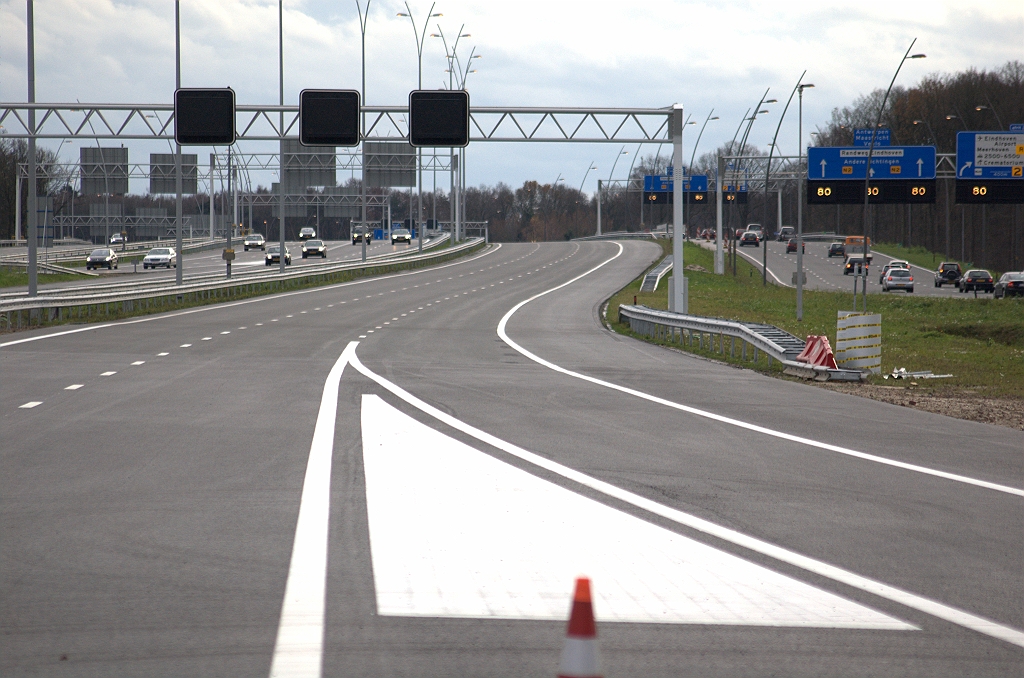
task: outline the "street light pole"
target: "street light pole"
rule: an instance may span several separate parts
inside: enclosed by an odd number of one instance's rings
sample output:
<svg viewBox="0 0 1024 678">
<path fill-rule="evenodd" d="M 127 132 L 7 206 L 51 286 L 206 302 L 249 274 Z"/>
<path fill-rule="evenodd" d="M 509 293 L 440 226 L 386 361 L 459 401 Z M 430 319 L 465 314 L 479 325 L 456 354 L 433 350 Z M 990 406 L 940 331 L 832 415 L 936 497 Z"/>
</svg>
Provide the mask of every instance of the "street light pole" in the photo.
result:
<svg viewBox="0 0 1024 678">
<path fill-rule="evenodd" d="M 422 52 L 428 23 L 430 18 L 442 16 L 441 13 L 432 13 L 436 2 L 432 4 L 421 30 L 417 28 L 411 9 L 406 0 L 405 5 L 408 13 L 398 13 L 397 16 L 405 16 L 409 18 L 413 28 L 416 42 L 418 58 L 418 84 L 417 89 L 422 89 Z M 418 250 L 422 253 L 423 245 L 423 229 L 419 222 L 422 217 L 422 150 L 417 148 L 416 156 L 417 184 L 417 211 L 415 221 L 415 226 L 418 232 Z"/>
<path fill-rule="evenodd" d="M 804 162 L 803 155 L 804 141 L 802 135 L 802 97 L 804 89 L 813 88 L 815 84 L 798 84 L 798 91 L 799 95 L 798 110 L 798 173 L 797 220 L 797 320 L 802 322 L 803 312 L 803 270 L 802 266 L 803 242 L 803 204 L 806 187 L 807 174 L 803 167 Z"/>
<path fill-rule="evenodd" d="M 279 245 L 280 249 L 279 264 L 279 272 L 284 273 L 286 269 L 285 222 L 285 189 L 284 174 L 285 170 L 284 155 L 284 113 L 283 109 L 284 101 L 283 49 L 283 0 L 279 0 L 279 103 L 282 108 L 279 120 L 281 137 L 279 159 Z"/>
<path fill-rule="evenodd" d="M 597 200 L 597 224 L 596 235 L 602 235 L 601 210 L 601 183 L 599 179 L 598 185 Z M 610 185 L 612 181 L 612 177 L 618 160 L 621 156 L 629 153 L 623 145 L 620 149 L 620 152 L 616 156 L 609 174 L 608 185 Z"/>
<path fill-rule="evenodd" d="M 776 131 L 771 144 L 766 169 L 764 189 L 763 220 L 762 229 L 764 233 L 767 229 L 768 199 L 768 183 L 772 158 L 777 146 L 777 139 L 786 113 L 794 95 L 800 87 L 803 78 L 806 73 L 806 69 L 801 75 L 790 96 L 779 119 Z M 769 239 L 766 234 L 762 248 L 763 285 L 766 286 L 767 270 L 767 243 Z M 779 186 L 779 212 L 777 226 L 781 232 L 781 186 Z M 800 258 L 799 243 L 798 244 L 798 262 Z"/>
<path fill-rule="evenodd" d="M 867 296 L 866 292 L 868 277 L 867 269 L 870 246 L 868 241 L 870 216 L 869 208 L 871 171 L 871 162 L 877 133 L 889 94 L 904 63 L 908 58 L 913 59 L 925 58 L 925 54 L 916 54 L 911 56 L 910 52 L 916 42 L 916 37 L 912 42 L 898 66 L 880 105 L 872 131 L 871 140 L 868 149 L 865 171 L 865 193 L 863 215 L 863 235 L 864 239 L 863 256 L 863 307 L 865 314 L 867 310 Z M 854 310 L 856 310 L 856 293 L 854 299 Z"/>
<path fill-rule="evenodd" d="M 33 297 L 37 295 L 38 278 L 37 273 L 37 229 L 38 209 L 37 186 L 36 131 L 35 110 L 30 107 L 28 114 L 29 137 L 28 142 L 28 199 L 27 203 L 28 217 L 27 223 L 28 257 L 28 296 Z M 34 9 L 33 0 L 27 0 L 27 76 L 28 100 L 30 104 L 35 102 L 34 26 Z M 17 175 L 17 166 L 14 171 Z"/>
<path fill-rule="evenodd" d="M 366 75 L 365 77 L 365 36 L 368 17 L 368 12 L 371 0 L 367 0 L 365 11 L 361 7 L 360 3 L 356 0 L 361 32 L 361 69 L 362 73 L 361 88 L 361 107 L 366 106 L 365 91 Z M 366 154 L 364 145 L 362 159 L 361 194 L 361 218 L 363 231 L 361 260 L 366 261 L 366 236 L 368 228 L 367 219 L 366 190 Z M 361 143 L 365 132 L 365 113 L 360 111 L 360 135 Z"/>
</svg>

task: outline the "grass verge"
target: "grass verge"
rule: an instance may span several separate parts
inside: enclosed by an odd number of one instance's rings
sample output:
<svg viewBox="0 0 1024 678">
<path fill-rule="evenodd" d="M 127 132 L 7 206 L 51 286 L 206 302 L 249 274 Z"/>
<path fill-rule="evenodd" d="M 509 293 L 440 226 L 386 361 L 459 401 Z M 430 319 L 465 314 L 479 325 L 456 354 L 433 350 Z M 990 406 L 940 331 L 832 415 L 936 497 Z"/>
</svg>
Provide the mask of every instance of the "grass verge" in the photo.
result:
<svg viewBox="0 0 1024 678">
<path fill-rule="evenodd" d="M 0 288 L 22 286 L 28 286 L 28 273 L 19 270 L 15 270 L 4 268 L 0 268 Z M 37 280 L 39 284 L 53 283 L 71 281 L 80 281 L 85 278 L 81 275 L 66 273 L 54 274 L 39 270 Z"/>
<path fill-rule="evenodd" d="M 897 293 L 869 295 L 868 311 L 882 314 L 882 348 L 883 374 L 899 366 L 911 371 L 930 370 L 937 374 L 953 373 L 952 379 L 922 380 L 918 383 L 934 395 L 965 392 L 991 398 L 1024 398 L 1024 298 L 992 299 L 925 297 Z M 837 311 L 852 309 L 852 293 L 804 290 L 804 321 L 795 321 L 795 290 L 775 285 L 762 286 L 760 275 L 753 266 L 740 258 L 736 275 L 713 275 L 713 252 L 687 242 L 685 253 L 689 283 L 689 311 L 696 315 L 773 324 L 801 338 L 811 334 L 826 335 L 835 347 Z M 636 302 L 659 310 L 667 308 L 667 281 L 654 293 L 639 292 L 642 276 L 609 299 L 607 315 L 610 326 L 620 333 L 631 334 L 627 326 L 618 322 L 618 305 Z M 738 364 L 743 360 L 730 357 L 728 340 L 725 354 L 671 344 L 696 354 Z M 764 357 L 757 364 L 747 361 L 744 365 L 765 372 L 781 372 L 777 362 L 770 370 Z M 878 376 L 871 376 L 868 383 L 892 385 Z M 667 254 L 671 243 L 663 242 Z"/>
</svg>

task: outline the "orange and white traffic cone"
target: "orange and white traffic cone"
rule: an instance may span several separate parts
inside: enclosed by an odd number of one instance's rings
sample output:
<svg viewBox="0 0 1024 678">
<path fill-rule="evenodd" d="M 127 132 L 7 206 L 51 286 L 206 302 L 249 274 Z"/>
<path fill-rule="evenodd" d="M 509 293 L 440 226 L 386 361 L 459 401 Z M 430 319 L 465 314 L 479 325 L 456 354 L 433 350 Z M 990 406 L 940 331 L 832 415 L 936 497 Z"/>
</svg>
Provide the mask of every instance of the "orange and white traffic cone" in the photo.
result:
<svg viewBox="0 0 1024 678">
<path fill-rule="evenodd" d="M 599 650 L 591 594 L 590 579 L 581 577 L 576 580 L 572 609 L 559 669 L 558 678 L 601 678 Z"/>
</svg>

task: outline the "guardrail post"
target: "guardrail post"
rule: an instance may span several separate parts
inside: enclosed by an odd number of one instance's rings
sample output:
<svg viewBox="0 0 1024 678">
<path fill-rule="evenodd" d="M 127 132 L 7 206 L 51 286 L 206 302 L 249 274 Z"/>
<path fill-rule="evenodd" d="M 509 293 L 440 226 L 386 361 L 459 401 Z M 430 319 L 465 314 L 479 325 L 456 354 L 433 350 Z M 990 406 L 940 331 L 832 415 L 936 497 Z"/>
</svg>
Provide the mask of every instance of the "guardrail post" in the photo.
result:
<svg viewBox="0 0 1024 678">
<path fill-rule="evenodd" d="M 757 363 L 758 359 L 759 350 L 755 345 L 753 348 L 753 362 Z"/>
<path fill-rule="evenodd" d="M 731 358 L 735 358 L 735 339 L 734 335 L 731 339 L 730 356 Z"/>
<path fill-rule="evenodd" d="M 747 342 L 742 340 L 741 341 L 742 359 L 745 363 L 747 360 Z"/>
</svg>

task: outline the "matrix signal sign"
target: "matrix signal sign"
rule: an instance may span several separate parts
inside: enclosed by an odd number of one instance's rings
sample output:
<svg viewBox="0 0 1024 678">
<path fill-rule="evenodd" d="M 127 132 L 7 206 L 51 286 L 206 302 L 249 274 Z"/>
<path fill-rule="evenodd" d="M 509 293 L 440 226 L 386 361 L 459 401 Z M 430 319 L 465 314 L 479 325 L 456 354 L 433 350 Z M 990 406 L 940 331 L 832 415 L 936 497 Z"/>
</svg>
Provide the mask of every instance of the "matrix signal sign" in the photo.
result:
<svg viewBox="0 0 1024 678">
<path fill-rule="evenodd" d="M 409 143 L 415 147 L 464 147 L 468 145 L 470 133 L 470 120 L 469 115 L 470 105 L 469 94 L 465 91 L 437 90 L 417 90 L 409 93 Z"/>
<path fill-rule="evenodd" d="M 229 145 L 234 143 L 236 138 L 235 117 L 235 92 L 229 88 L 221 89 L 177 89 L 174 96 L 175 136 L 176 142 L 181 145 Z"/>
<path fill-rule="evenodd" d="M 307 90 L 300 92 L 299 113 L 299 124 L 300 144 L 308 146 L 337 146 L 350 147 L 358 145 L 360 138 L 360 96 L 358 91 L 350 90 Z"/>
<path fill-rule="evenodd" d="M 869 188 L 869 204 L 931 204 L 936 202 L 936 180 L 888 180 L 871 182 Z M 807 180 L 807 204 L 812 205 L 841 204 L 864 204 L 865 188 L 864 181 L 821 180 Z"/>
</svg>

